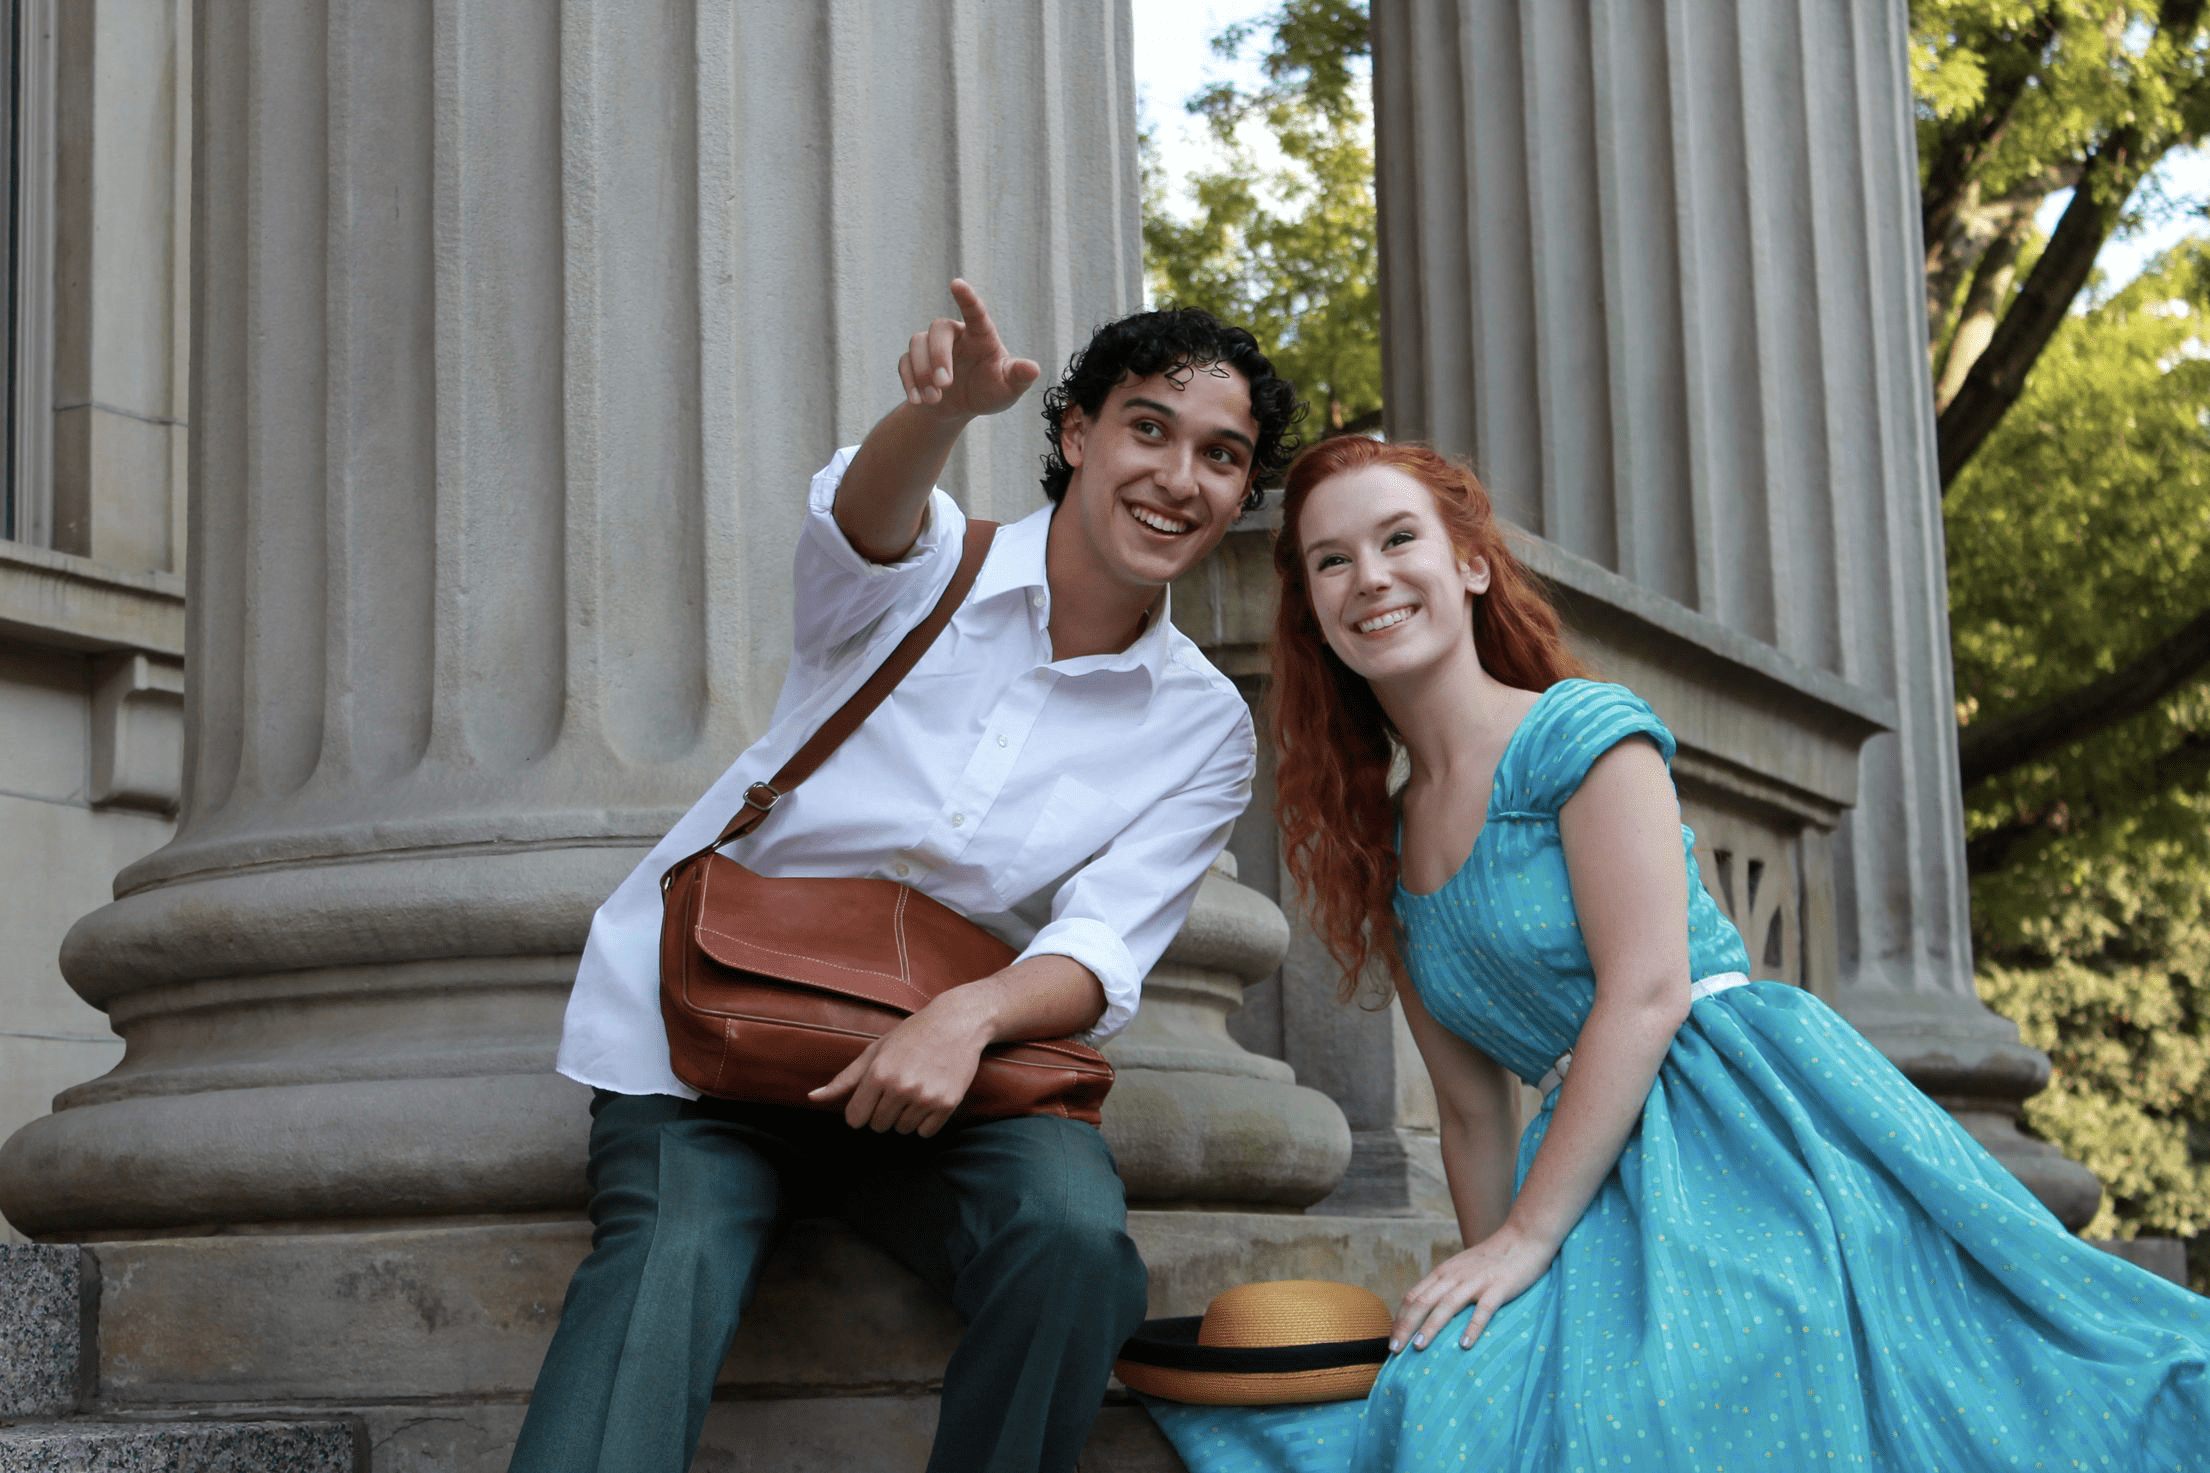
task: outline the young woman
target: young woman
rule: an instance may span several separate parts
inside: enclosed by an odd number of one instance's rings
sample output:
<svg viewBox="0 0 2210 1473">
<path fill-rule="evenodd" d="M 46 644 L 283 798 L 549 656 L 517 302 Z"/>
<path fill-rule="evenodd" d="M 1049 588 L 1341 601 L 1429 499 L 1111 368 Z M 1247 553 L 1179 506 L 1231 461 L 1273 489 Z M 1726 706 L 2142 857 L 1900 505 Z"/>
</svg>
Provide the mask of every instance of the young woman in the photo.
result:
<svg viewBox="0 0 2210 1473">
<path fill-rule="evenodd" d="M 1340 437 L 1313 447 L 1291 467 L 1276 562 L 1283 584 L 1273 657 L 1278 808 L 1293 869 L 1320 933 L 1349 978 L 1390 975 L 1437 1089 L 1446 1169 L 1465 1247 L 1405 1295 L 1386 1369 L 1366 1402 L 1286 1408 L 1153 1407 L 1191 1469 L 1790 1470 L 2176 1469 L 2210 1467 L 2207 1301 L 2080 1242 L 1862 1037 L 1806 991 L 1749 977 L 1744 944 L 1698 881 L 1668 771 L 1674 738 L 1626 689 L 1579 678 L 1553 613 L 1512 556 L 1472 473 L 1423 447 Z M 1512 1114 L 1509 1072 L 1546 1090 L 1507 1177 Z M 1393 799 L 1387 773 L 1401 747 L 1410 778 Z"/>
</svg>

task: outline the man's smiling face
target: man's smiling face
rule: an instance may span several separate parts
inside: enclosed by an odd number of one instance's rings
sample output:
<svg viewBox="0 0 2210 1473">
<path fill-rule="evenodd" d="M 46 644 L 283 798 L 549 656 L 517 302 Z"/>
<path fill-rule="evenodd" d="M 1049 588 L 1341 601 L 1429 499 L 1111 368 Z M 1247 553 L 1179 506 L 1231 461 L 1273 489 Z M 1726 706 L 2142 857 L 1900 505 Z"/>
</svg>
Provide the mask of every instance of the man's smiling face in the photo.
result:
<svg viewBox="0 0 2210 1473">
<path fill-rule="evenodd" d="M 1239 515 L 1251 476 L 1258 425 L 1252 411 L 1249 382 L 1239 370 L 1225 365 L 1203 365 L 1187 371 L 1128 379 L 1113 389 L 1094 418 L 1070 405 L 1060 440 L 1072 476 L 1057 516 L 1071 519 L 1072 549 L 1114 582 L 1155 589 L 1170 583 L 1214 548 Z"/>
</svg>

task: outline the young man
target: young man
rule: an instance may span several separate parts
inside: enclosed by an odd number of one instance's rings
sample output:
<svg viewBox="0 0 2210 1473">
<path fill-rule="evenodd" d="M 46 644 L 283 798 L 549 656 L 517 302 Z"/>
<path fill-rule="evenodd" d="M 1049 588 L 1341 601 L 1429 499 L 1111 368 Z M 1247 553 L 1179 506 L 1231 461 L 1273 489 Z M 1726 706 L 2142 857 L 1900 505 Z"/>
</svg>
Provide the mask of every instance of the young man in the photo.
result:
<svg viewBox="0 0 2210 1473">
<path fill-rule="evenodd" d="M 935 483 L 966 424 L 1014 405 L 1040 371 L 1007 351 L 973 289 L 952 283 L 960 314 L 916 333 L 898 367 L 906 400 L 816 477 L 794 568 L 794 659 L 770 726 L 597 912 L 569 1007 L 557 1067 L 595 1090 L 589 1155 L 595 1247 L 573 1280 L 513 1458 L 517 1471 L 685 1470 L 696 1449 L 716 1373 L 774 1235 L 793 1214 L 835 1213 L 946 1293 L 967 1324 L 946 1374 L 931 1470 L 1070 1470 L 1095 1416 L 1115 1352 L 1144 1315 L 1146 1273 L 1125 1232 L 1123 1189 L 1096 1128 L 1058 1117 L 952 1121 L 986 1047 L 994 1042 L 1118 1031 L 1249 796 L 1256 744 L 1244 702 L 1168 620 L 1167 585 L 1211 550 L 1293 448 L 1288 429 L 1302 408 L 1247 334 L 1195 311 L 1144 313 L 1102 327 L 1045 399 L 1047 508 L 1000 530 L 976 584 L 922 661 L 813 777 L 726 852 L 763 874 L 881 876 L 908 883 L 1024 947 L 1006 969 L 941 995 L 814 1092 L 814 1111 L 698 1099 L 672 1075 L 657 1002 L 661 873 L 717 834 L 750 783 L 770 775 L 872 671 L 949 585 L 966 519 Z"/>
</svg>

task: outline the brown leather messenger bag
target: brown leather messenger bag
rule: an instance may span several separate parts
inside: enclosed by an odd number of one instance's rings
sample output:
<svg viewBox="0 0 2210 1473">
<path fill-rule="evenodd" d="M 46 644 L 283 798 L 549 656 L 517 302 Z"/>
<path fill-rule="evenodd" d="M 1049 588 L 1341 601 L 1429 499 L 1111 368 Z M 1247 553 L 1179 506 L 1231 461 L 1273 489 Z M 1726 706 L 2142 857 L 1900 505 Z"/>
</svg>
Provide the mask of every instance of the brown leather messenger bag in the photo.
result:
<svg viewBox="0 0 2210 1473">
<path fill-rule="evenodd" d="M 945 991 L 1001 970 L 1018 954 L 1002 940 L 909 886 L 882 878 L 769 878 L 717 852 L 758 825 L 855 730 L 919 660 L 972 588 L 996 525 L 969 519 L 960 564 L 942 597 L 860 689 L 815 732 L 770 780 L 749 785 L 742 806 L 710 844 L 674 864 L 662 878 L 661 1000 L 674 1074 L 702 1094 L 745 1101 L 816 1108 L 806 1094 L 833 1079 L 877 1038 Z M 1045 1112 L 1096 1123 L 1114 1071 L 1098 1051 L 1066 1039 L 994 1045 L 986 1051 L 957 1118 L 985 1119 Z"/>
</svg>

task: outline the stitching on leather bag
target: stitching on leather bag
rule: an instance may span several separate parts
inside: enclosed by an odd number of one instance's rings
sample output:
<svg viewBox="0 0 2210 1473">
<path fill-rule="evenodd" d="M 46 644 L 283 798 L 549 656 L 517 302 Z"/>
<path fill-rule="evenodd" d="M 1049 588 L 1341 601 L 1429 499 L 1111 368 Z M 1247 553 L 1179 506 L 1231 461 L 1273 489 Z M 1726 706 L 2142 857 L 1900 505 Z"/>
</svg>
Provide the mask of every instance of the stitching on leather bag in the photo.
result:
<svg viewBox="0 0 2210 1473">
<path fill-rule="evenodd" d="M 991 1061 L 1005 1066 L 1026 1068 L 1079 1075 L 1085 1077 L 1100 1077 L 1104 1073 L 1098 1067 L 1079 1060 L 1056 1063 L 1022 1059 L 1001 1054 L 988 1057 Z"/>
<path fill-rule="evenodd" d="M 802 1021 L 768 1015 L 729 1012 L 716 1014 L 726 1019 L 757 1022 L 780 1028 L 829 1034 L 873 1041 L 882 1035 L 820 1022 Z M 1078 1062 L 1056 1065 L 985 1051 L 982 1064 L 1043 1070 L 1085 1078 L 1100 1077 L 1099 1069 Z M 726 1046 L 728 1033 L 725 1027 L 724 1041 Z"/>
<path fill-rule="evenodd" d="M 912 980 L 903 919 L 907 903 L 914 891 L 901 885 L 893 917 L 893 930 L 898 950 L 901 971 L 897 973 L 837 963 L 813 956 L 789 952 L 709 925 L 702 919 L 694 923 L 697 933 L 715 936 L 761 953 L 807 963 L 813 966 L 859 976 L 877 977 L 898 982 L 925 1005 L 930 1000 Z M 702 917 L 706 911 L 712 870 L 709 863 L 701 877 L 697 910 Z M 686 978 L 686 999 L 689 994 Z"/>
<path fill-rule="evenodd" d="M 717 1085 L 728 1085 L 728 1062 L 732 1036 L 737 1026 L 734 1019 L 726 1018 L 722 1029 L 722 1047 L 720 1056 L 717 1062 L 714 1077 Z"/>
<path fill-rule="evenodd" d="M 892 918 L 894 938 L 896 943 L 899 962 L 899 977 L 911 990 L 919 991 L 911 983 L 910 961 L 907 951 L 904 924 L 904 917 L 908 899 L 912 892 L 902 886 L 899 891 Z"/>
<path fill-rule="evenodd" d="M 699 923 L 696 929 L 701 933 L 720 937 L 761 953 L 803 961 L 819 967 L 860 975 L 878 977 L 901 982 L 918 995 L 918 989 L 912 987 L 906 978 L 893 973 L 874 969 L 849 966 L 798 953 L 792 953 Z"/>
<path fill-rule="evenodd" d="M 841 1027 L 831 1024 L 795 1020 L 785 1017 L 739 1013 L 718 1014 L 727 1019 L 763 1023 L 771 1027 L 803 1032 L 819 1033 L 864 1040 L 871 1042 L 879 1039 L 882 1035 L 862 1030 Z"/>
<path fill-rule="evenodd" d="M 899 981 L 915 992 L 908 977 L 874 969 L 848 966 L 768 946 L 746 937 L 723 931 L 706 923 L 703 918 L 694 923 L 698 932 L 719 937 L 767 954 L 808 962 L 823 967 L 859 975 L 880 977 Z M 696 908 L 701 918 L 707 913 L 712 871 L 710 862 L 703 865 Z M 903 965 L 903 938 L 900 932 L 901 965 Z M 902 892 L 898 903 L 902 907 L 906 896 Z"/>
</svg>

